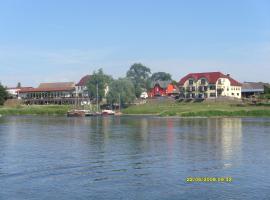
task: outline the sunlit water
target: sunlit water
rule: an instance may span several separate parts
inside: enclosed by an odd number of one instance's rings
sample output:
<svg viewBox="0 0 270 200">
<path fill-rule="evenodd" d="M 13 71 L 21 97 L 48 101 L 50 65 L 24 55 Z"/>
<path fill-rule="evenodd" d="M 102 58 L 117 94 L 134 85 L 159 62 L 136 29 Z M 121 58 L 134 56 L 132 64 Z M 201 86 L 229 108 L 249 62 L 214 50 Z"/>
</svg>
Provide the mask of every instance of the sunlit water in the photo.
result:
<svg viewBox="0 0 270 200">
<path fill-rule="evenodd" d="M 0 199 L 55 199 L 59 200 L 80 199 L 171 199 L 270 199 L 270 118 L 252 118 L 185 119 L 149 117 L 115 117 L 91 118 L 40 117 L 20 116 L 16 117 L 0 117 Z M 186 183 L 186 177 L 219 177 L 228 176 L 233 178 L 232 183 Z"/>
</svg>

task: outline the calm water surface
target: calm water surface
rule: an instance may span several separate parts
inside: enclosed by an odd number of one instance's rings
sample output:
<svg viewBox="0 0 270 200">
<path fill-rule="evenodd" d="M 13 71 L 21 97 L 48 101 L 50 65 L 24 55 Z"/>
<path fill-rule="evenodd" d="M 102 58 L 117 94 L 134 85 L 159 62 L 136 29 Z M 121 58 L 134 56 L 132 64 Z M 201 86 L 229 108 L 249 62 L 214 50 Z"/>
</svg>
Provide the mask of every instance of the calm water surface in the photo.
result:
<svg viewBox="0 0 270 200">
<path fill-rule="evenodd" d="M 59 117 L 39 117 L 20 116 L 16 117 L 0 117 L 0 199 L 56 199 L 60 200 L 79 199 L 171 199 L 270 199 L 270 119 L 255 118 L 183 119 L 172 118 L 138 117 L 73 118 Z M 199 176 L 216 177 L 229 176 L 233 178 L 233 183 L 186 183 L 186 178 L 191 176 Z"/>
</svg>

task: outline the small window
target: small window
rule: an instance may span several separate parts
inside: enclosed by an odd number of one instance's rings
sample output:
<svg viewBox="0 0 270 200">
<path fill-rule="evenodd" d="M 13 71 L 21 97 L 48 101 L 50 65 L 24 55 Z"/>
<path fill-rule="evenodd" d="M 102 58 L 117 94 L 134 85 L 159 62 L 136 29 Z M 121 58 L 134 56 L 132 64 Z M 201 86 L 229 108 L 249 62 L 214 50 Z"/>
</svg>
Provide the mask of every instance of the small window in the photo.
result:
<svg viewBox="0 0 270 200">
<path fill-rule="evenodd" d="M 237 93 L 237 96 L 239 96 L 239 93 Z"/>
<path fill-rule="evenodd" d="M 193 85 L 193 80 L 189 80 L 189 85 Z"/>
<path fill-rule="evenodd" d="M 201 84 L 204 85 L 206 84 L 206 80 L 205 79 L 201 79 Z"/>
<path fill-rule="evenodd" d="M 210 97 L 216 97 L 216 93 L 210 93 Z"/>
<path fill-rule="evenodd" d="M 231 95 L 234 95 L 234 93 L 231 93 Z"/>
</svg>

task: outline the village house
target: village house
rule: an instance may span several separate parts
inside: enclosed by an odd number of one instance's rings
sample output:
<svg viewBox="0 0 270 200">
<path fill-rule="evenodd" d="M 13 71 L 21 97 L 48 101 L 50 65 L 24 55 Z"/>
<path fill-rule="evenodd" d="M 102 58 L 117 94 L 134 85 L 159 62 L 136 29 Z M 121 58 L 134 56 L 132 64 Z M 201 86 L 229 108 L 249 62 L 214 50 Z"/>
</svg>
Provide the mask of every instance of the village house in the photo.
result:
<svg viewBox="0 0 270 200">
<path fill-rule="evenodd" d="M 38 87 L 37 88 L 27 87 L 22 88 L 19 90 L 13 91 L 19 99 L 21 99 L 27 104 L 89 104 L 89 96 L 88 92 L 87 85 L 91 77 L 91 75 L 87 75 L 83 77 L 82 77 L 78 83 L 76 84 L 73 82 L 60 82 L 44 83 L 40 83 Z"/>
<path fill-rule="evenodd" d="M 244 82 L 242 85 L 242 97 L 247 98 L 253 97 L 257 97 L 265 93 L 270 90 L 270 85 L 269 83 L 257 82 Z"/>
<path fill-rule="evenodd" d="M 33 100 L 31 99 L 37 100 L 41 100 L 45 103 L 49 103 L 52 99 L 56 99 L 67 98 L 75 97 L 75 84 L 72 82 L 55 82 L 53 83 L 42 83 L 36 88 L 29 88 L 23 89 L 18 92 L 18 96 L 20 99 L 27 100 Z"/>
<path fill-rule="evenodd" d="M 89 97 L 87 86 L 88 83 L 91 78 L 91 75 L 87 75 L 83 77 L 82 77 L 79 82 L 75 85 L 75 91 L 77 92 L 75 92 L 77 97 Z"/>
<path fill-rule="evenodd" d="M 179 91 L 177 87 L 170 82 L 172 81 L 155 81 L 151 83 L 151 88 L 148 93 L 148 97 L 165 96 L 167 96 L 178 95 Z"/>
<path fill-rule="evenodd" d="M 225 75 L 223 73 L 219 72 L 207 72 L 205 73 L 191 73 L 182 78 L 179 82 L 180 92 L 180 98 L 194 99 L 197 98 L 204 99 L 208 98 L 227 97 L 236 98 L 240 99 L 241 97 L 241 84 L 237 81 L 232 78 L 229 74 Z"/>
</svg>

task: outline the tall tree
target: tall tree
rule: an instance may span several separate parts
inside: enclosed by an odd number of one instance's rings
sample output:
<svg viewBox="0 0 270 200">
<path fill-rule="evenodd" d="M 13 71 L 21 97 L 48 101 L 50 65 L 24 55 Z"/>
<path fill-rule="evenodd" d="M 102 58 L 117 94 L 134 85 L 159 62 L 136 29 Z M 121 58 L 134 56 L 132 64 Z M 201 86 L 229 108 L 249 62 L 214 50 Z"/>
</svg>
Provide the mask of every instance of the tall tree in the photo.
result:
<svg viewBox="0 0 270 200">
<path fill-rule="evenodd" d="M 155 72 L 157 73 L 153 73 L 151 77 L 151 80 L 154 81 L 171 81 L 172 79 L 171 74 L 164 72 Z"/>
<path fill-rule="evenodd" d="M 91 98 L 96 98 L 97 96 L 97 86 L 98 88 L 98 95 L 99 101 L 103 99 L 105 96 L 105 91 L 107 87 L 110 83 L 113 80 L 111 76 L 104 74 L 102 69 L 100 69 L 96 72 L 94 71 L 92 76 L 87 85 L 88 90 L 90 99 Z"/>
<path fill-rule="evenodd" d="M 135 93 L 136 97 L 139 97 L 142 91 L 147 89 L 147 81 L 151 73 L 151 70 L 147 67 L 143 65 L 140 63 L 134 63 L 127 72 L 126 76 L 131 80 L 134 85 L 135 89 Z"/>
<path fill-rule="evenodd" d="M 8 97 L 8 94 L 6 90 L 2 85 L 0 82 L 0 105 L 3 105 L 5 101 Z"/>
<path fill-rule="evenodd" d="M 131 103 L 134 101 L 135 97 L 135 89 L 133 84 L 130 79 L 124 78 L 120 78 L 117 80 L 112 81 L 109 87 L 110 88 L 107 97 L 107 102 L 110 103 L 119 103 L 119 96 L 120 94 L 120 98 L 121 104 L 130 103 Z"/>
</svg>

